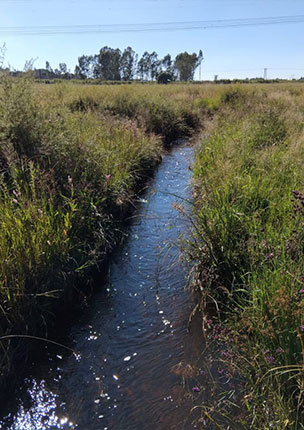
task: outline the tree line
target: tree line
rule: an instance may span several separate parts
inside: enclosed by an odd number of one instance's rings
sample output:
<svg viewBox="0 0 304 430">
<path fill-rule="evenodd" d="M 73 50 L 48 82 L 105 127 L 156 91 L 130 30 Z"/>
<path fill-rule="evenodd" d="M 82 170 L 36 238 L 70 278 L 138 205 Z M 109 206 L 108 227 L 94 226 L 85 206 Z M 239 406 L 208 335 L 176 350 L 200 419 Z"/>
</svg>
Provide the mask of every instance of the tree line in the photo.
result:
<svg viewBox="0 0 304 430">
<path fill-rule="evenodd" d="M 122 51 L 105 46 L 100 49 L 99 53 L 92 55 L 83 55 L 78 58 L 78 63 L 75 67 L 74 74 L 68 73 L 66 63 L 59 63 L 59 69 L 52 70 L 49 62 L 46 62 L 46 69 L 49 73 L 60 77 L 66 77 L 82 79 L 98 79 L 108 81 L 129 81 L 136 80 L 153 81 L 157 80 L 164 83 L 174 80 L 187 81 L 193 80 L 195 71 L 203 59 L 203 54 L 201 49 L 198 54 L 185 52 L 180 53 L 174 58 L 169 54 L 160 59 L 155 51 L 151 53 L 145 51 L 140 59 L 138 55 L 130 46 Z"/>
</svg>

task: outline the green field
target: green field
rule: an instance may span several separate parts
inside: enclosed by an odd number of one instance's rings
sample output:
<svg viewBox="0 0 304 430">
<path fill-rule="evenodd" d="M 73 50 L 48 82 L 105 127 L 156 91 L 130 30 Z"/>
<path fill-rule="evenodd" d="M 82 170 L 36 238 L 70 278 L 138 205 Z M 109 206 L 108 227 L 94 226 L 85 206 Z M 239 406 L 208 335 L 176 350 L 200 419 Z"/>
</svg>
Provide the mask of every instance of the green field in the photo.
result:
<svg viewBox="0 0 304 430">
<path fill-rule="evenodd" d="M 135 193 L 139 192 L 159 162 L 165 145 L 178 138 L 202 135 L 194 168 L 193 236 L 188 245 L 188 257 L 194 265 L 192 287 L 200 292 L 200 305 L 208 335 L 216 324 L 230 332 L 229 359 L 225 362 L 231 373 L 241 375 L 242 387 L 238 393 L 239 411 L 234 418 L 235 428 L 269 429 L 304 429 L 303 405 L 304 327 L 304 175 L 303 165 L 304 89 L 300 83 L 257 85 L 159 85 L 91 86 L 62 83 L 51 85 L 36 84 L 29 79 L 11 79 L 3 77 L 0 88 L 0 268 L 0 335 L 1 339 L 0 368 L 3 383 L 28 351 L 9 335 L 46 336 L 60 308 L 72 309 L 72 300 L 90 292 L 90 269 L 100 266 L 122 235 L 123 218 L 132 207 Z M 211 421 L 231 412 L 226 401 L 224 410 L 202 406 L 203 416 L 207 413 Z M 228 339 L 219 339 L 224 345 Z"/>
</svg>

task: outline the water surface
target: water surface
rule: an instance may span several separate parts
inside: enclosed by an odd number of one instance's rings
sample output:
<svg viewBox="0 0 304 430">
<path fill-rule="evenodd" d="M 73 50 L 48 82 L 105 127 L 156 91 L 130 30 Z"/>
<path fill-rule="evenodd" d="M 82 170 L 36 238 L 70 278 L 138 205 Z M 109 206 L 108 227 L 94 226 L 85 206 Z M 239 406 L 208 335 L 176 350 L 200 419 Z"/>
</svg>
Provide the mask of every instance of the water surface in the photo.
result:
<svg viewBox="0 0 304 430">
<path fill-rule="evenodd" d="M 189 333 L 187 322 L 193 306 L 190 294 L 185 288 L 188 268 L 182 265 L 177 244 L 188 228 L 187 219 L 174 207 L 176 203 L 187 206 L 185 200 L 191 198 L 190 184 L 191 176 L 190 166 L 193 155 L 193 147 L 181 144 L 166 155 L 147 191 L 141 198 L 124 246 L 113 254 L 109 268 L 106 292 L 96 294 L 88 308 L 71 329 L 67 343 L 77 354 L 68 353 L 61 349 L 47 347 L 47 360 L 35 366 L 19 391 L 17 408 L 0 425 L 0 429 L 22 430 L 47 429 L 114 430 L 147 430 L 190 429 L 195 428 L 189 416 L 195 401 L 195 376 L 191 365 L 198 362 L 201 351 L 200 329 L 193 326 Z"/>
</svg>

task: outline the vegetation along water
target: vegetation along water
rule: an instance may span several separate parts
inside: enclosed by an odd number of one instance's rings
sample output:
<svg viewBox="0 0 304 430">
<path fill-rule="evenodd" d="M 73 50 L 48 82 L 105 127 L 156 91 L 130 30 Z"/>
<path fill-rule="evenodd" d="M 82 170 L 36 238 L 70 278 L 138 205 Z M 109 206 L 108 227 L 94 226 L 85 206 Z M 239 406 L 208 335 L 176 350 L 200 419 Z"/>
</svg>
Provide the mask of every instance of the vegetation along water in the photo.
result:
<svg viewBox="0 0 304 430">
<path fill-rule="evenodd" d="M 182 335 L 181 340 L 169 345 L 164 334 L 162 343 L 150 332 L 153 356 L 159 356 L 159 361 L 146 376 L 147 403 L 151 393 L 158 393 L 154 378 L 164 360 L 167 372 L 179 379 L 182 388 L 181 415 L 151 408 L 160 428 L 283 429 L 300 429 L 304 427 L 303 406 L 304 327 L 303 314 L 304 295 L 303 250 L 304 179 L 303 174 L 303 89 L 301 83 L 255 84 L 237 86 L 176 84 L 165 85 L 90 86 L 64 83 L 49 85 L 35 84 L 29 79 L 7 77 L 0 82 L 0 152 L 1 182 L 0 277 L 1 394 L 12 385 L 12 374 L 26 375 L 29 356 L 33 361 L 33 349 L 49 340 L 62 341 L 56 334 L 68 314 L 75 315 L 92 294 L 94 273 L 106 271 L 106 257 L 127 235 L 125 219 L 131 217 L 138 200 L 146 198 L 142 192 L 163 156 L 165 147 L 176 139 L 195 135 L 198 142 L 193 169 L 193 201 L 189 212 L 178 188 L 173 191 L 177 218 L 184 217 L 191 230 L 181 246 L 188 263 L 189 283 L 196 299 L 191 311 L 183 300 L 177 301 L 179 308 L 172 305 L 173 297 L 184 294 L 182 290 L 158 288 L 171 316 L 160 321 L 169 337 L 171 320 L 176 312 L 187 325 L 183 308 L 194 325 L 198 314 L 202 315 L 200 335 Z M 97 310 L 93 294 L 88 306 L 104 315 L 100 319 L 106 327 L 109 319 L 109 338 L 118 322 L 113 315 L 124 305 L 124 292 L 131 292 L 133 307 L 138 293 L 142 304 L 142 288 L 132 285 L 132 291 L 121 289 L 121 296 L 106 309 L 103 305 Z M 130 336 L 132 348 L 121 341 L 121 351 L 117 344 L 107 341 L 107 354 L 136 362 L 142 339 Z M 150 428 L 143 415 L 148 416 L 146 407 L 124 410 L 124 428 Z M 197 344 L 175 364 L 165 352 L 187 342 Z M 129 377 L 131 399 L 136 391 L 136 380 Z M 83 423 L 86 414 L 81 414 L 78 428 L 97 428 Z M 170 171 L 175 169 L 169 162 L 167 175 L 162 179 L 170 184 Z M 167 400 L 175 405 L 177 394 L 171 393 Z M 110 376 L 116 383 L 124 369 Z M 22 428 L 17 414 L 12 428 Z M 57 429 L 70 424 L 66 422 L 51 424 Z M 134 319 L 129 321 L 134 330 L 140 329 Z M 188 170 L 189 162 L 182 161 L 183 169 Z M 165 262 L 161 246 L 158 257 Z M 158 296 L 157 282 L 152 297 Z M 107 393 L 100 382 L 100 393 Z M 75 348 L 64 338 L 67 347 Z M 31 428 L 40 428 L 36 421 Z M 125 296 L 126 309 L 130 300 Z M 155 201 L 162 203 L 160 194 Z"/>
</svg>

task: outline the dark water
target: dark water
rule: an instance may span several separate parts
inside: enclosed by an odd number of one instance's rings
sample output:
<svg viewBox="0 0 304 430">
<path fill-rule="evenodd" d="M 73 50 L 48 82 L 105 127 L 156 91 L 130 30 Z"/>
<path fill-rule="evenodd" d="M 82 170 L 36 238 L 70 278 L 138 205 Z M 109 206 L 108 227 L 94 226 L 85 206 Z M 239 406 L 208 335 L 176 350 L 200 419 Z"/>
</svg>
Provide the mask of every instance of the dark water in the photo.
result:
<svg viewBox="0 0 304 430">
<path fill-rule="evenodd" d="M 136 213 L 125 246 L 114 254 L 109 268 L 107 293 L 96 294 L 88 310 L 84 312 L 71 330 L 67 345 L 75 350 L 75 355 L 58 348 L 48 348 L 48 359 L 36 366 L 18 394 L 17 406 L 0 425 L 0 429 L 23 429 L 136 430 L 191 429 L 195 427 L 188 415 L 195 403 L 195 375 L 192 368 L 199 360 L 201 343 L 199 327 L 193 324 L 188 331 L 188 319 L 193 306 L 190 294 L 185 288 L 187 269 L 181 264 L 177 241 L 188 229 L 187 220 L 172 206 L 176 202 L 185 206 L 183 199 L 190 198 L 191 194 L 189 186 L 191 177 L 190 165 L 194 149 L 189 146 L 177 146 L 165 157 Z"/>
</svg>

